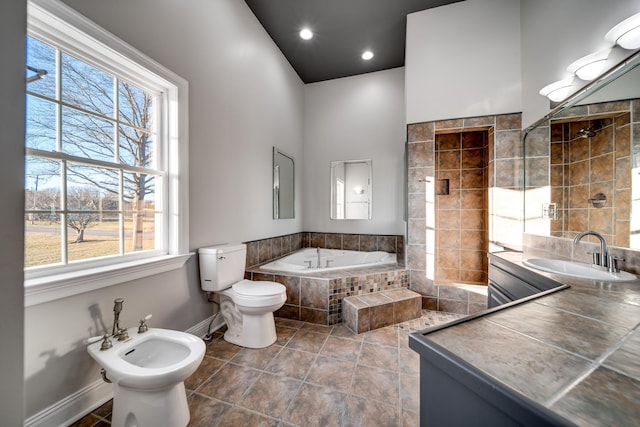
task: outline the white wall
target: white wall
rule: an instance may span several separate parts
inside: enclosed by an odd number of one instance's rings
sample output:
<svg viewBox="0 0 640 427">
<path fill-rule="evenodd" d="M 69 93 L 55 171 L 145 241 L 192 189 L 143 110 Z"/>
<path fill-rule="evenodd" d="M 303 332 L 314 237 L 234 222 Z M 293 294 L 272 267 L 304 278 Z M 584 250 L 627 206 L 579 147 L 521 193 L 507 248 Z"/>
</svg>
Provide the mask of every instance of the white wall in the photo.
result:
<svg viewBox="0 0 640 427">
<path fill-rule="evenodd" d="M 636 0 L 618 0 L 614 1 L 592 0 L 521 0 L 522 18 L 521 22 L 522 34 L 522 81 L 523 127 L 527 127 L 550 112 L 549 101 L 538 93 L 540 89 L 550 83 L 570 77 L 566 69 L 573 61 L 586 55 L 608 47 L 604 39 L 605 34 L 615 25 L 633 14 L 640 12 L 640 3 Z M 633 52 L 617 47 L 612 51 L 605 67 L 609 68 Z M 575 78 L 572 91 L 576 91 L 587 83 Z"/>
<path fill-rule="evenodd" d="M 407 123 L 416 123 L 428 121 L 509 113 L 521 111 L 520 56 L 520 12 L 519 1 L 509 0 L 469 0 L 410 14 L 407 19 L 406 61 L 406 95 Z"/>
<path fill-rule="evenodd" d="M 301 231 L 302 217 L 301 202 L 296 207 L 296 219 L 272 221 L 272 146 L 276 146 L 297 159 L 302 159 L 302 112 L 303 84 L 243 0 L 191 0 L 187 3 L 170 0 L 118 0 L 106 2 L 98 0 L 65 0 L 77 10 L 189 81 L 190 87 L 190 207 L 191 247 L 195 248 L 220 242 L 245 241 Z M 300 200 L 301 186 L 297 187 L 296 200 Z"/>
<path fill-rule="evenodd" d="M 144 53 L 189 81 L 189 129 L 190 245 L 192 249 L 222 241 L 243 241 L 302 231 L 301 187 L 299 186 L 295 219 L 272 221 L 271 174 L 273 144 L 294 156 L 298 162 L 302 159 L 302 136 L 303 84 L 244 2 L 236 0 L 192 0 L 187 4 L 170 0 L 110 0 L 64 0 L 67 4 Z M 125 298 L 121 324 L 133 327 L 146 313 L 152 313 L 151 326 L 186 330 L 212 315 L 212 308 L 200 291 L 197 260 L 193 257 L 182 269 L 25 309 L 25 368 L 26 416 L 31 417 L 99 379 L 99 368 L 88 356 L 83 339 L 96 334 L 102 322 L 111 329 L 114 298 Z M 14 130 L 15 152 L 0 157 L 8 160 L 7 167 L 0 168 L 2 175 L 12 173 L 19 194 L 4 199 L 3 215 L 19 216 L 11 234 L 3 240 L 16 242 L 1 259 L 3 264 L 22 265 L 22 174 L 23 138 L 20 127 Z M 23 120 L 24 108 L 18 108 L 22 102 L 24 70 L 20 64 L 18 81 L 10 80 L 19 92 L 19 100 L 3 95 L 2 104 L 13 102 L 15 124 Z M 15 280 L 22 290 L 22 272 L 8 266 L 3 272 L 3 287 Z M 21 328 L 21 318 L 12 307 L 10 319 L 3 319 L 2 325 Z M 9 299 L 17 308 L 23 305 L 16 298 Z M 24 44 L 24 25 L 17 39 Z M 3 192 L 17 190 L 3 183 Z M 1 150 L 10 151 L 9 144 L 2 143 Z M 298 183 L 303 179 L 298 171 Z M 1 73 L 9 73 L 4 66 Z M 4 86 L 8 79 L 0 79 Z"/>
<path fill-rule="evenodd" d="M 404 234 L 404 189 L 403 185 L 404 163 L 404 142 L 406 138 L 406 129 L 404 121 L 404 68 L 389 70 L 305 85 L 304 122 L 304 176 L 305 190 L 303 195 L 304 209 L 303 227 L 305 231 L 372 234 Z M 372 159 L 372 220 L 330 220 L 330 162 L 338 160 L 357 160 Z"/>
<path fill-rule="evenodd" d="M 2 295 L 0 299 L 0 338 L 3 342 L 0 354 L 0 377 L 2 381 L 0 388 L 0 424 L 8 426 L 22 425 L 23 413 L 23 325 L 23 302 L 24 298 L 23 283 L 23 217 L 24 171 L 24 77 L 26 10 L 24 0 L 3 0 L 0 4 L 0 54 L 3 64 L 0 68 L 0 157 L 0 197 L 3 207 L 0 211 L 0 277 L 2 277 Z"/>
</svg>

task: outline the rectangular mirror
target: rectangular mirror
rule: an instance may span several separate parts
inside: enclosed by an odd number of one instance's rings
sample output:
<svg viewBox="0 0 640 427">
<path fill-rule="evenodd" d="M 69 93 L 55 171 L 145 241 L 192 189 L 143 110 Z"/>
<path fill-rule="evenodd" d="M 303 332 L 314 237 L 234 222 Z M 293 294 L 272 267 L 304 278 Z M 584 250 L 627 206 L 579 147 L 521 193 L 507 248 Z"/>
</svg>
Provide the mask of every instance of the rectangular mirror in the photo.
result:
<svg viewBox="0 0 640 427">
<path fill-rule="evenodd" d="M 348 161 L 331 161 L 331 219 L 348 220 L 371 219 L 371 191 L 372 160 L 350 160 Z"/>
<path fill-rule="evenodd" d="M 273 147 L 273 219 L 291 219 L 295 217 L 294 204 L 295 187 L 294 182 L 294 158 L 278 149 L 277 147 Z"/>
<path fill-rule="evenodd" d="M 571 239 L 586 229 L 596 231 L 604 235 L 608 243 L 618 247 L 640 249 L 640 144 L 637 112 L 640 107 L 640 54 L 635 54 L 621 66 L 597 80 L 526 130 L 524 139 L 525 161 L 525 233 Z"/>
</svg>

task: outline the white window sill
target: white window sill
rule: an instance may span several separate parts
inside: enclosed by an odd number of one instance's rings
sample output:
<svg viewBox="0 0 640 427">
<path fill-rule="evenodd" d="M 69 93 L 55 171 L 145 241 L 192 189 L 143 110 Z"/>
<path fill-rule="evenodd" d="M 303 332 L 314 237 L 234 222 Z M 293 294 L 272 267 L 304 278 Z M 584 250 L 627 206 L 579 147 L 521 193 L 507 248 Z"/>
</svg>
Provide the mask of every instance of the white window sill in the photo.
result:
<svg viewBox="0 0 640 427">
<path fill-rule="evenodd" d="M 168 255 L 112 265 L 75 272 L 66 273 L 25 280 L 25 307 L 33 306 L 83 293 L 161 273 L 180 268 L 195 253 L 189 253 L 181 255 Z"/>
</svg>

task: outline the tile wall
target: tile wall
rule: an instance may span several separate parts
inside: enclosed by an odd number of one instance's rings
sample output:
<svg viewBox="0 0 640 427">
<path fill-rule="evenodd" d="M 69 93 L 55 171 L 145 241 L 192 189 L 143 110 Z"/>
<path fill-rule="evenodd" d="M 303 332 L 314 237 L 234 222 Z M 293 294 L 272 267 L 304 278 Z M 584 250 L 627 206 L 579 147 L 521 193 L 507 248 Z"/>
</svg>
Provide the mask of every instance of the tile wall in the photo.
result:
<svg viewBox="0 0 640 427">
<path fill-rule="evenodd" d="M 408 202 L 407 267 L 410 273 L 410 289 L 422 294 L 425 308 L 468 314 L 486 308 L 486 286 L 475 286 L 463 283 L 462 272 L 459 280 L 445 281 L 438 271 L 437 248 L 444 249 L 443 245 L 457 245 L 456 232 L 448 244 L 438 236 L 440 231 L 436 211 L 437 198 L 436 177 L 437 169 L 436 140 L 446 141 L 448 133 L 460 135 L 478 132 L 487 136 L 484 144 L 487 166 L 483 174 L 486 179 L 486 194 L 488 208 L 485 225 L 474 230 L 485 232 L 485 240 L 492 244 L 514 249 L 521 249 L 523 181 L 521 130 L 521 113 L 409 124 L 407 128 L 407 138 L 408 168 L 407 172 Z M 462 257 L 462 251 L 476 252 L 470 245 L 483 245 L 477 238 L 461 231 L 458 258 Z M 461 186 L 468 185 L 478 173 L 461 172 L 449 172 L 459 177 Z M 456 211 L 454 219 L 460 221 L 466 209 L 461 207 Z M 477 197 L 479 193 L 468 195 L 469 199 Z M 455 189 L 450 178 L 450 191 Z M 472 164 L 474 156 L 467 156 Z M 454 258 L 454 263 L 461 262 Z M 460 158 L 462 169 L 462 152 Z"/>
<path fill-rule="evenodd" d="M 269 262 L 303 248 L 316 247 L 331 249 L 366 251 L 383 251 L 396 254 L 399 266 L 405 264 L 404 255 L 405 251 L 404 244 L 404 235 L 376 235 L 306 232 L 301 232 L 288 235 L 246 242 L 247 248 L 247 254 L 246 267 L 248 268 Z"/>
<path fill-rule="evenodd" d="M 630 148 L 630 112 L 617 112 L 612 116 L 579 120 L 551 125 L 550 175 L 551 191 L 551 202 L 558 202 L 558 219 L 551 222 L 551 235 L 557 237 L 572 237 L 583 230 L 599 230 L 609 242 L 618 246 L 628 247 L 630 243 L 631 163 Z M 601 128 L 593 137 L 580 138 L 577 133 L 582 129 L 596 126 Z M 588 200 L 602 193 L 606 198 L 605 205 L 597 209 Z"/>
<path fill-rule="evenodd" d="M 488 178 L 487 173 L 488 131 L 471 131 L 440 134 L 435 135 L 435 215 L 436 229 L 435 238 L 435 280 L 442 284 L 449 282 L 487 284 L 488 215 Z"/>
</svg>

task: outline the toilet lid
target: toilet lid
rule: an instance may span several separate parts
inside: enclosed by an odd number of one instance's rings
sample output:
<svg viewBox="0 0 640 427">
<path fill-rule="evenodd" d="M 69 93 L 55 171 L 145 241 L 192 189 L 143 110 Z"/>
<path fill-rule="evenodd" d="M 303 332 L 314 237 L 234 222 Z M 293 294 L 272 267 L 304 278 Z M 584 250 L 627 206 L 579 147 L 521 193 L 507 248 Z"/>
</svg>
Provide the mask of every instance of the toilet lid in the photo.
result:
<svg viewBox="0 0 640 427">
<path fill-rule="evenodd" d="M 267 296 L 276 295 L 286 291 L 286 288 L 281 284 L 269 281 L 257 281 L 243 280 L 232 285 L 232 290 L 238 294 L 249 296 Z"/>
</svg>

